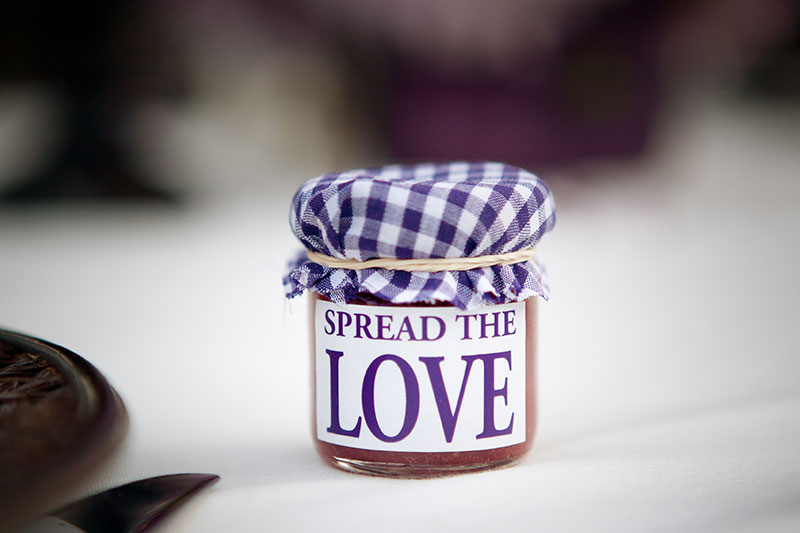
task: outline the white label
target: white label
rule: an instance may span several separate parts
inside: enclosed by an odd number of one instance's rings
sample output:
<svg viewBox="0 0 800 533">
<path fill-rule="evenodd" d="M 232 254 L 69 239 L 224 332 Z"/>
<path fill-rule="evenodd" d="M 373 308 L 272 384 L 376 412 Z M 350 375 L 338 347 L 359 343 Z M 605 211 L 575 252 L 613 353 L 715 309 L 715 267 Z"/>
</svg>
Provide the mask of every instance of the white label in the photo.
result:
<svg viewBox="0 0 800 533">
<path fill-rule="evenodd" d="M 417 307 L 350 305 L 343 306 L 317 299 L 315 309 L 316 421 L 317 438 L 328 443 L 362 449 L 413 452 L 448 452 L 492 449 L 525 442 L 526 433 L 526 322 L 524 302 L 490 306 L 466 312 L 453 307 Z"/>
</svg>

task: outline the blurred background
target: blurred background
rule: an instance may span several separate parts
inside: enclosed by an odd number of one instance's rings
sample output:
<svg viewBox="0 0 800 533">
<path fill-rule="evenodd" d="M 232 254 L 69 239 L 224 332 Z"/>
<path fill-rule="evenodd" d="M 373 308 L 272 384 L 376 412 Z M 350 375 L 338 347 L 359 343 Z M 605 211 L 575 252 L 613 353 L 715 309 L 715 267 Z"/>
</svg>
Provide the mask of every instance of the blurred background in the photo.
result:
<svg viewBox="0 0 800 533">
<path fill-rule="evenodd" d="M 174 0 L 59 2 L 6 0 L 0 9 L 0 325 L 65 345 L 94 363 L 123 396 L 132 425 L 121 454 L 98 475 L 88 476 L 62 502 L 139 477 L 181 471 L 213 471 L 223 477 L 204 502 L 175 518 L 173 531 L 318 529 L 352 531 L 346 510 L 357 500 L 362 523 L 393 522 L 396 531 L 439 529 L 445 516 L 462 530 L 510 528 L 570 531 L 797 531 L 800 520 L 800 355 L 797 336 L 800 242 L 800 3 L 789 0 Z M 548 180 L 558 205 L 558 223 L 538 248 L 548 270 L 553 299 L 539 307 L 539 424 L 534 452 L 516 469 L 425 484 L 407 484 L 337 474 L 316 461 L 308 431 L 308 366 L 304 302 L 285 301 L 280 283 L 287 259 L 298 247 L 286 220 L 293 193 L 304 180 L 324 172 L 390 163 L 451 160 L 494 160 L 521 166 Z M 481 513 L 487 492 L 505 503 L 502 524 Z"/>
<path fill-rule="evenodd" d="M 0 192 L 5 203 L 60 199 L 140 199 L 173 202 L 204 195 L 235 194 L 269 187 L 277 180 L 301 181 L 318 173 L 386 162 L 464 159 L 505 161 L 548 175 L 588 163 L 631 160 L 653 152 L 676 100 L 712 90 L 721 98 L 796 108 L 800 94 L 800 34 L 797 3 L 790 0 L 503 0 L 495 3 L 476 0 L 328 0 L 148 1 L 135 4 L 91 1 L 68 7 L 55 2 L 10 0 L 3 8 L 0 36 Z"/>
</svg>

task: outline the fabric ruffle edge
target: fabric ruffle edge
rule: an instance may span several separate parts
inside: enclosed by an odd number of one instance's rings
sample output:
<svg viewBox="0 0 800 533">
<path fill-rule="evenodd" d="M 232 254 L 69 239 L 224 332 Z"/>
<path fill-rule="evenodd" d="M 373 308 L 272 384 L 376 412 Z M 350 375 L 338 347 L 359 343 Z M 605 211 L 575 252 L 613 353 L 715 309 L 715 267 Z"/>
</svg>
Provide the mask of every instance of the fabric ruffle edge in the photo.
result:
<svg viewBox="0 0 800 533">
<path fill-rule="evenodd" d="M 365 294 L 393 304 L 402 304 L 446 302 L 466 311 L 481 306 L 521 301 L 537 295 L 548 301 L 549 295 L 545 269 L 534 259 L 511 265 L 501 265 L 463 271 L 450 271 L 431 273 L 423 273 L 369 269 L 359 271 L 331 268 L 309 261 L 304 250 L 288 264 L 288 272 L 283 280 L 284 290 L 288 299 L 298 296 L 308 289 L 327 297 L 335 303 L 346 304 Z"/>
</svg>

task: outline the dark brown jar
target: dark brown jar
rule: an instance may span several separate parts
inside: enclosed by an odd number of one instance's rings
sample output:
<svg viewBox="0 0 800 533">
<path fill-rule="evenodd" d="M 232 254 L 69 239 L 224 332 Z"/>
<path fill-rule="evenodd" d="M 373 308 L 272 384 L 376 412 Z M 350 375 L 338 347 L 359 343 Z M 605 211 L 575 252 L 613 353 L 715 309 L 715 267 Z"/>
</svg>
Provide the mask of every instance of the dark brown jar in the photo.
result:
<svg viewBox="0 0 800 533">
<path fill-rule="evenodd" d="M 342 401 L 343 390 L 338 391 L 338 405 L 331 409 L 332 402 L 325 398 L 317 398 L 323 388 L 325 396 L 331 396 L 331 390 L 329 386 L 331 380 L 331 358 L 338 367 L 338 377 L 332 381 L 341 388 L 345 381 L 359 385 L 359 381 L 362 390 L 347 396 L 354 397 L 360 392 L 363 400 L 364 379 L 348 380 L 342 374 L 342 358 L 354 356 L 342 350 L 326 349 L 334 352 L 333 358 L 327 353 L 327 359 L 316 352 L 319 348 L 324 352 L 324 348 L 317 344 L 317 332 L 316 308 L 319 302 L 330 302 L 327 298 L 313 292 L 310 302 L 312 371 L 314 376 L 312 389 L 313 427 L 316 448 L 321 457 L 331 464 L 346 470 L 362 473 L 404 477 L 427 477 L 481 470 L 512 464 L 522 458 L 532 447 L 536 424 L 536 353 L 537 349 L 536 338 L 536 321 L 537 303 L 534 297 L 516 305 L 524 310 L 524 332 L 520 330 L 516 318 L 512 323 L 514 328 L 508 328 L 523 336 L 524 347 L 521 353 L 516 354 L 511 350 L 510 358 L 512 370 L 518 362 L 516 358 L 523 358 L 524 370 L 522 374 L 522 390 L 524 410 L 524 416 L 513 413 L 514 418 L 511 422 L 504 407 L 504 398 L 510 395 L 508 379 L 504 376 L 504 372 L 508 372 L 507 360 L 504 356 L 475 358 L 466 378 L 466 387 L 462 383 L 467 372 L 457 373 L 449 377 L 461 378 L 444 385 L 448 394 L 442 394 L 442 389 L 432 386 L 433 381 L 438 381 L 434 361 L 424 356 L 430 354 L 423 340 L 419 339 L 422 335 L 421 331 L 414 332 L 414 325 L 407 329 L 408 334 L 402 335 L 400 340 L 393 341 L 410 347 L 411 353 L 419 355 L 408 361 L 417 382 L 417 387 L 410 386 L 412 393 L 419 392 L 419 410 L 427 409 L 434 412 L 435 416 L 438 428 L 431 425 L 423 428 L 416 425 L 408 431 L 407 439 L 416 431 L 427 431 L 435 434 L 438 441 L 434 446 L 436 450 L 415 451 L 403 445 L 403 438 L 394 442 L 385 443 L 384 449 L 368 449 L 359 439 L 364 432 L 370 433 L 370 426 L 378 425 L 379 437 L 392 440 L 402 433 L 402 428 L 397 432 L 396 424 L 393 431 L 384 431 L 380 426 L 380 417 L 378 412 L 365 415 L 363 403 L 355 409 L 358 414 L 344 412 L 349 406 L 353 412 L 353 405 L 347 406 Z M 458 329 L 458 336 L 465 337 L 464 323 L 468 322 L 469 336 L 479 338 L 483 332 L 487 339 L 480 339 L 487 348 L 478 353 L 505 353 L 501 346 L 495 351 L 492 347 L 492 335 L 501 336 L 508 331 L 504 328 L 506 315 L 501 312 L 497 315 L 500 319 L 498 326 L 493 326 L 494 321 L 489 320 L 489 329 L 481 331 L 481 316 L 485 313 L 494 318 L 495 308 L 505 306 L 488 306 L 467 312 L 456 309 L 446 304 L 412 304 L 394 305 L 367 299 L 360 299 L 359 303 L 352 303 L 344 307 L 340 306 L 334 311 L 332 325 L 330 321 L 322 326 L 323 337 L 326 330 L 337 336 L 340 332 L 347 337 L 348 332 L 354 336 L 359 333 L 363 344 L 368 345 L 371 340 L 367 336 L 368 332 L 374 337 L 378 337 L 378 324 L 370 319 L 369 326 L 365 326 L 366 320 L 360 317 L 381 316 L 381 308 L 425 310 L 448 308 L 449 312 L 455 311 L 455 316 L 476 317 L 457 319 L 455 325 Z M 462 398 L 461 408 L 454 419 L 449 417 L 458 406 L 458 394 L 463 386 L 464 394 L 480 392 L 478 401 L 468 402 L 472 406 L 483 405 L 482 419 L 491 415 L 492 420 L 484 420 L 491 428 L 480 427 L 480 432 L 468 435 L 462 435 L 463 439 L 477 441 L 476 436 L 484 434 L 479 445 L 481 449 L 459 449 L 458 442 L 454 443 L 460 417 L 464 415 L 463 411 L 465 403 Z M 485 433 L 501 433 L 511 425 L 522 424 L 519 443 L 494 445 L 491 439 L 506 435 L 489 436 Z M 485 373 L 485 364 L 494 364 L 495 390 L 485 391 L 485 376 L 480 376 L 481 371 Z M 386 338 L 397 336 L 400 328 L 392 328 L 385 318 L 380 324 L 383 329 L 379 332 Z M 451 442 L 447 442 L 444 428 L 447 422 L 453 422 Z M 378 364 L 378 370 L 385 364 L 397 367 L 396 360 L 387 359 Z M 379 350 L 375 354 L 369 353 L 366 357 L 372 361 L 385 354 Z M 330 429 L 338 432 L 335 444 L 330 441 Z M 408 403 L 408 399 L 394 396 L 398 403 Z M 431 337 L 439 333 L 428 330 L 424 333 Z M 372 311 L 378 311 L 374 314 L 363 313 L 365 307 Z M 496 404 L 490 408 L 485 404 L 488 399 Z M 461 369 L 465 369 L 468 363 L 461 359 Z M 409 340 L 409 334 L 418 337 L 417 341 Z M 418 364 L 420 356 L 428 364 Z M 474 386 L 475 382 L 484 385 L 483 389 Z M 358 320 L 362 327 L 360 331 L 356 330 Z M 367 384 L 367 392 L 376 391 Z M 501 411 L 505 411 L 505 419 L 501 421 Z M 342 441 L 352 440 L 352 444 L 346 445 Z M 317 368 L 322 362 L 327 368 Z M 371 425 L 365 422 L 367 418 L 371 418 Z M 340 317 L 343 330 L 339 331 Z M 467 443 L 468 448 L 476 445 L 472 443 Z M 324 379 L 327 383 L 321 384 L 319 379 Z M 325 412 L 322 412 L 321 404 L 325 406 Z M 352 317 L 349 323 L 346 315 Z M 358 428 L 358 437 L 354 436 Z M 423 387 L 430 389 L 424 392 Z M 480 362 L 484 364 L 474 364 Z"/>
</svg>

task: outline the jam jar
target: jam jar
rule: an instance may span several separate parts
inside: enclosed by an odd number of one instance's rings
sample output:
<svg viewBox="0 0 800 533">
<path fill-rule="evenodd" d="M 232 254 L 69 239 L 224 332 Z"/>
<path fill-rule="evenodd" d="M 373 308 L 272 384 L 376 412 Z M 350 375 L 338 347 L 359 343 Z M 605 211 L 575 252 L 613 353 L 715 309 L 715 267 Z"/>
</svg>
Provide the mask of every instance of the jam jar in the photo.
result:
<svg viewBox="0 0 800 533">
<path fill-rule="evenodd" d="M 519 168 L 497 163 L 453 163 L 410 166 L 398 165 L 323 175 L 304 184 L 294 197 L 290 219 L 293 231 L 307 249 L 291 262 L 284 283 L 289 298 L 309 290 L 311 365 L 314 375 L 312 424 L 317 451 L 326 462 L 348 471 L 400 477 L 424 477 L 481 470 L 515 463 L 531 449 L 536 423 L 536 300 L 549 297 L 542 269 L 533 257 L 533 247 L 555 223 L 555 208 L 549 188 L 539 178 Z"/>
</svg>

